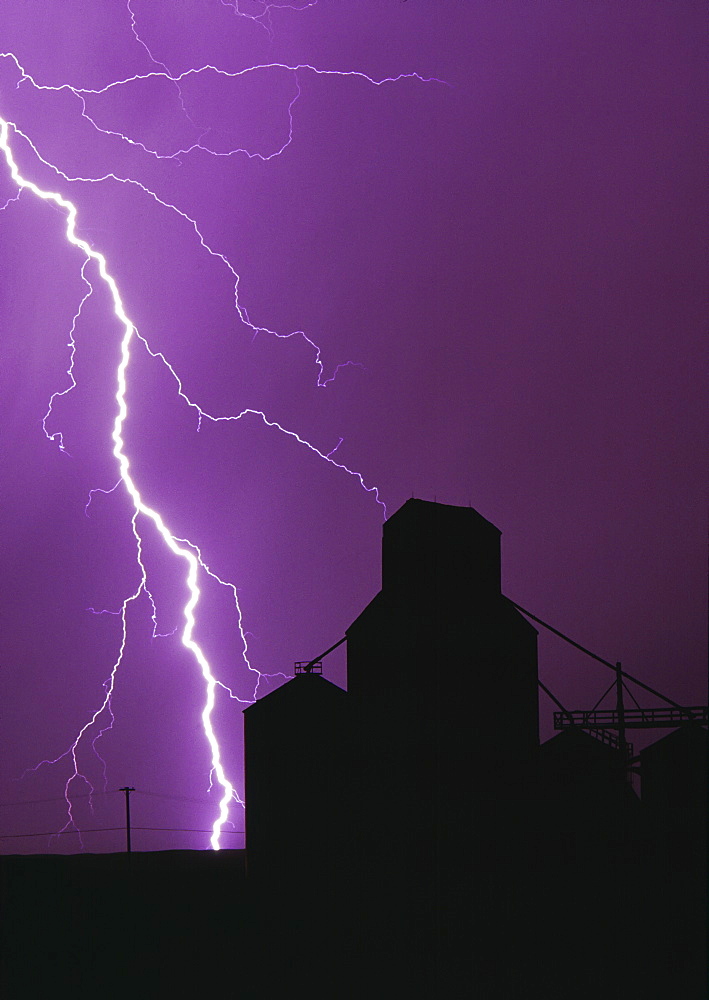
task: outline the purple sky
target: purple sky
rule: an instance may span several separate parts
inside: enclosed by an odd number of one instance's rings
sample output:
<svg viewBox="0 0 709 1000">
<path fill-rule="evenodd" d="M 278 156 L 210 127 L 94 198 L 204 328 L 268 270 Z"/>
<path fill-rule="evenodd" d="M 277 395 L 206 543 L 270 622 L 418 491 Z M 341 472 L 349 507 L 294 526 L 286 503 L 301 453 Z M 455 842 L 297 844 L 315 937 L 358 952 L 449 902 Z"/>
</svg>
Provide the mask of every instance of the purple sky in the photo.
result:
<svg viewBox="0 0 709 1000">
<path fill-rule="evenodd" d="M 376 488 L 391 514 L 410 496 L 474 507 L 503 531 L 503 591 L 610 660 L 687 705 L 705 701 L 705 4 L 691 1 L 339 0 L 266 7 L 258 2 L 5 2 L 0 13 L 0 112 L 23 177 L 74 202 L 78 235 L 106 257 L 130 319 L 181 380 L 183 393 L 210 415 L 264 414 Z M 67 822 L 64 785 L 74 769 L 71 756 L 21 777 L 41 760 L 60 758 L 102 703 L 105 682 L 121 648 L 121 605 L 140 585 L 130 504 L 111 451 L 121 329 L 92 263 L 84 272 L 94 289 L 75 323 L 74 389 L 69 386 L 71 324 L 89 287 L 81 272 L 84 255 L 65 241 L 65 218 L 56 208 L 23 191 L 0 158 L 0 448 L 3 449 L 0 834 L 58 831 Z M 355 479 L 259 417 L 201 423 L 167 368 L 133 340 L 127 392 L 126 452 L 144 500 L 163 515 L 172 533 L 199 545 L 207 565 L 237 589 L 253 670 L 287 673 L 337 640 L 379 587 L 382 506 Z M 125 649 L 113 696 L 114 726 L 98 743 L 110 794 L 97 796 L 92 817 L 82 779 L 70 786 L 79 827 L 121 827 L 121 785 L 132 784 L 134 826 L 209 831 L 220 796 L 208 793 L 210 759 L 200 717 L 205 685 L 192 655 L 181 646 L 184 569 L 143 518 L 143 558 L 157 611 L 154 638 L 149 598 L 128 604 Z M 196 636 L 218 679 L 249 700 L 256 675 L 244 662 L 233 591 L 207 579 L 198 608 Z M 612 679 L 603 667 L 540 635 L 540 677 L 571 708 L 591 707 Z M 242 792 L 242 706 L 219 689 L 214 720 L 230 780 Z M 134 849 L 207 848 L 209 834 L 136 831 Z M 0 840 L 3 852 L 76 852 L 78 835 Z M 79 769 L 99 791 L 103 772 L 88 730 L 76 754 Z M 89 851 L 121 849 L 121 833 L 90 833 L 83 838 Z M 326 677 L 345 685 L 345 651 L 326 660 Z M 542 738 L 551 735 L 551 705 L 542 697 Z M 225 831 L 222 845 L 242 847 L 243 836 Z M 229 818 L 243 831 L 243 810 L 235 804 Z"/>
</svg>

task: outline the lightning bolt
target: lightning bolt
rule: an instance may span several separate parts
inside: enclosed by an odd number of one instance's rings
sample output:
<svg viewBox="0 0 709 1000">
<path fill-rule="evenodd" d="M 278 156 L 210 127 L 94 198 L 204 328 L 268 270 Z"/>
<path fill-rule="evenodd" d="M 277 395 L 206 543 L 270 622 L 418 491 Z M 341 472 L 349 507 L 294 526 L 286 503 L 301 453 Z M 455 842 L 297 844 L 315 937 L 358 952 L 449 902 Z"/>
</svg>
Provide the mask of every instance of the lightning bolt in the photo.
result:
<svg viewBox="0 0 709 1000">
<path fill-rule="evenodd" d="M 94 272 L 109 291 L 115 318 L 121 329 L 120 358 L 116 373 L 116 412 L 111 435 L 113 456 L 118 467 L 118 480 L 109 489 L 91 489 L 85 511 L 88 517 L 95 494 L 107 495 L 122 487 L 132 503 L 131 524 L 139 573 L 138 585 L 117 610 L 89 608 L 95 614 L 113 614 L 121 619 L 121 637 L 117 656 L 103 686 L 103 699 L 65 752 L 54 759 L 41 760 L 32 770 L 69 758 L 72 770 L 64 788 L 68 820 L 60 832 L 74 830 L 81 836 L 72 811 L 72 788 L 76 782 L 89 788 L 89 805 L 94 786 L 82 772 L 78 757 L 82 740 L 90 739 L 91 750 L 100 761 L 106 786 L 106 765 L 96 744 L 114 723 L 111 701 L 128 639 L 128 609 L 144 594 L 152 608 L 153 636 L 159 637 L 157 613 L 143 557 L 144 530 L 152 525 L 171 554 L 183 565 L 187 599 L 183 609 L 182 644 L 190 652 L 202 675 L 205 693 L 202 724 L 211 759 L 210 787 L 214 781 L 220 788 L 219 812 L 212 825 L 211 848 L 219 850 L 222 827 L 228 822 L 231 802 L 245 805 L 226 774 L 212 718 L 218 687 L 230 698 L 247 705 L 256 700 L 263 678 L 286 677 L 282 674 L 264 674 L 252 667 L 236 586 L 213 572 L 195 543 L 172 532 L 159 512 L 147 503 L 133 477 L 123 435 L 128 409 L 126 399 L 131 356 L 138 344 L 171 374 L 178 396 L 195 414 L 197 432 L 204 422 L 258 421 L 357 481 L 361 489 L 372 496 L 386 517 L 386 508 L 377 487 L 367 484 L 361 474 L 333 458 L 344 439 L 325 452 L 296 432 L 255 409 L 246 408 L 235 414 L 209 413 L 185 393 L 181 377 L 162 352 L 154 349 L 128 316 L 117 284 L 110 272 L 105 256 L 77 234 L 77 206 L 56 190 L 48 190 L 21 174 L 13 152 L 14 140 L 25 142 L 38 162 L 50 170 L 60 183 L 111 183 L 133 186 L 164 209 L 177 215 L 192 232 L 205 253 L 225 268 L 233 283 L 233 303 L 239 319 L 256 336 L 264 334 L 281 339 L 300 338 L 311 350 L 319 388 L 327 389 L 344 367 L 364 367 L 353 360 L 337 364 L 327 378 L 320 348 L 302 329 L 283 333 L 252 321 L 239 296 L 239 274 L 229 258 L 207 242 L 196 219 L 137 179 L 112 172 L 94 176 L 72 176 L 41 154 L 37 144 L 14 122 L 0 117 L 0 147 L 18 193 L 0 208 L 2 212 L 25 192 L 57 208 L 66 218 L 66 241 L 84 256 L 80 272 L 85 290 L 72 319 L 67 344 L 69 351 L 66 386 L 51 395 L 42 423 L 45 436 L 67 455 L 63 432 L 50 430 L 55 402 L 75 389 L 76 326 L 93 291 L 92 276 Z M 29 86 L 37 91 L 68 92 L 80 105 L 80 116 L 97 134 L 116 140 L 143 156 L 180 163 L 189 156 L 229 157 L 239 155 L 266 162 L 283 154 L 293 141 L 294 109 L 301 95 L 300 77 L 304 74 L 355 78 L 365 84 L 378 87 L 405 79 L 444 83 L 412 72 L 378 80 L 359 71 L 323 70 L 309 64 L 266 63 L 231 72 L 210 64 L 175 73 L 151 51 L 139 32 L 130 0 L 127 4 L 131 33 L 157 69 L 117 80 L 97 89 L 41 83 L 23 67 L 13 52 L 0 52 L 0 59 L 10 60 L 20 73 L 16 87 Z M 268 152 L 258 152 L 238 146 L 221 152 L 209 146 L 209 131 L 191 117 L 183 89 L 185 81 L 206 74 L 227 79 L 264 72 L 291 74 L 294 89 L 287 106 L 287 126 L 282 139 Z M 184 118 L 200 133 L 195 141 L 175 149 L 158 149 L 128 135 L 99 124 L 98 113 L 88 106 L 113 90 L 163 79 L 174 86 Z M 244 661 L 254 680 L 251 699 L 240 698 L 216 676 L 195 636 L 196 613 L 205 576 L 231 591 Z M 282 5 L 298 11 L 315 4 L 299 6 L 263 3 L 260 15 L 244 14 L 237 1 L 230 5 L 236 16 L 253 22 L 272 36 L 271 12 Z"/>
<path fill-rule="evenodd" d="M 66 795 L 69 808 L 69 822 L 73 824 L 68 786 L 80 773 L 76 755 L 79 741 L 104 711 L 109 711 L 116 673 L 125 649 L 126 635 L 126 611 L 128 603 L 136 599 L 146 586 L 145 568 L 140 557 L 141 536 L 137 524 L 139 515 L 153 523 L 168 549 L 186 564 L 185 580 L 189 595 L 184 611 L 184 626 L 181 638 L 183 645 L 192 653 L 200 668 L 206 685 L 206 699 L 202 715 L 202 723 L 211 754 L 212 770 L 222 790 L 218 816 L 214 821 L 211 842 L 213 849 L 218 850 L 221 827 L 227 821 L 230 801 L 238 797 L 234 787 L 227 777 L 222 764 L 219 745 L 212 724 L 212 713 L 215 702 L 216 680 L 204 652 L 194 638 L 195 612 L 200 596 L 199 581 L 200 560 L 190 546 L 178 540 L 171 532 L 158 512 L 146 504 L 130 472 L 130 461 L 125 451 L 123 428 L 128 412 L 126 401 L 127 377 L 132 342 L 136 334 L 135 327 L 127 315 L 116 283 L 109 271 L 105 257 L 76 234 L 77 208 L 59 193 L 44 190 L 20 174 L 10 146 L 10 124 L 0 117 L 0 146 L 5 156 L 12 179 L 19 188 L 31 191 L 36 197 L 54 204 L 66 214 L 66 236 L 69 243 L 82 251 L 86 259 L 82 272 L 85 281 L 84 268 L 88 261 L 95 261 L 101 279 L 110 291 L 114 313 L 122 327 L 116 394 L 117 412 L 112 430 L 113 454 L 118 464 L 120 476 L 134 507 L 133 528 L 138 546 L 139 560 L 143 573 L 139 590 L 124 603 L 122 612 L 123 636 L 119 655 L 106 686 L 104 702 L 92 718 L 81 730 L 71 749 L 74 771 L 67 784 Z M 102 729 L 94 741 L 102 735 Z"/>
<path fill-rule="evenodd" d="M 138 526 L 139 515 L 153 523 L 168 549 L 186 564 L 185 584 L 190 595 L 184 609 L 184 626 L 181 637 L 182 644 L 191 652 L 200 668 L 206 686 L 206 698 L 202 716 L 204 732 L 210 749 L 212 772 L 222 790 L 218 816 L 214 822 L 210 843 L 213 849 L 219 850 L 222 825 L 228 820 L 230 803 L 233 799 L 243 806 L 243 802 L 224 771 L 218 742 L 212 723 L 216 686 L 223 688 L 231 697 L 247 705 L 256 699 L 263 674 L 253 668 L 248 659 L 247 642 L 235 586 L 223 580 L 209 569 L 196 545 L 173 535 L 158 512 L 145 503 L 132 476 L 123 438 L 123 427 L 128 414 L 126 399 L 127 375 L 134 338 L 141 340 L 153 358 L 157 358 L 166 366 L 176 381 L 179 394 L 198 415 L 198 428 L 204 418 L 215 422 L 239 420 L 248 415 L 256 416 L 267 426 L 287 435 L 329 463 L 357 478 L 365 490 L 374 492 L 379 503 L 378 489 L 366 486 L 361 475 L 336 462 L 296 433 L 269 419 L 260 411 L 246 409 L 235 415 L 216 416 L 203 410 L 184 393 L 179 377 L 162 353 L 153 351 L 127 315 L 116 283 L 109 271 L 105 257 L 76 234 L 77 207 L 59 193 L 43 189 L 21 174 L 13 155 L 10 140 L 11 123 L 0 117 L 0 145 L 13 181 L 20 191 L 27 190 L 39 199 L 52 203 L 66 214 L 66 240 L 84 254 L 81 275 L 87 289 L 73 318 L 69 336 L 70 360 L 68 371 L 70 385 L 52 395 L 43 423 L 45 435 L 66 451 L 61 432 L 50 433 L 46 427 L 55 400 L 76 387 L 73 371 L 76 348 L 75 326 L 94 287 L 85 274 L 90 261 L 97 265 L 99 275 L 110 291 L 114 314 L 123 329 L 115 395 L 117 410 L 112 432 L 113 454 L 118 464 L 120 479 L 111 490 L 95 490 L 91 492 L 111 493 L 122 482 L 134 507 L 132 523 L 141 575 L 139 588 L 125 600 L 120 611 L 122 636 L 119 653 L 104 687 L 104 699 L 87 723 L 80 729 L 69 750 L 55 759 L 41 761 L 37 766 L 57 763 L 69 755 L 74 769 L 65 786 L 68 820 L 60 832 L 73 828 L 80 834 L 73 817 L 70 790 L 74 781 L 82 781 L 93 791 L 91 784 L 81 772 L 77 757 L 79 745 L 84 736 L 105 715 L 108 721 L 92 739 L 92 747 L 105 769 L 105 763 L 96 750 L 96 742 L 114 722 L 111 703 L 117 671 L 123 659 L 127 638 L 127 609 L 143 593 L 147 593 L 153 608 L 154 635 L 158 635 L 155 606 L 147 584 L 147 573 L 141 557 L 142 539 Z M 246 664 L 257 676 L 252 700 L 239 699 L 223 682 L 216 680 L 206 656 L 194 637 L 195 612 L 200 596 L 199 577 L 200 569 L 233 591 Z"/>
</svg>

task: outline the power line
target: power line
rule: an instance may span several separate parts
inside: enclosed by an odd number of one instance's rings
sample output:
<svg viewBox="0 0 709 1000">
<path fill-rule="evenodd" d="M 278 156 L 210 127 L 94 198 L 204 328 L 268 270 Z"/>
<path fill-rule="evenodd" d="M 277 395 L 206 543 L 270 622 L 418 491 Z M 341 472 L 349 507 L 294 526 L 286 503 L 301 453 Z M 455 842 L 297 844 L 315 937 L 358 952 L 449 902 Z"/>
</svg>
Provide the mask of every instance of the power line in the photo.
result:
<svg viewBox="0 0 709 1000">
<path fill-rule="evenodd" d="M 199 799 L 191 797 L 171 795 L 162 793 L 158 793 L 137 789 L 135 794 L 163 799 L 193 803 L 204 805 L 205 803 L 205 799 Z"/>
<path fill-rule="evenodd" d="M 95 828 L 76 830 L 77 829 L 48 832 L 7 835 L 0 834 L 0 840 L 33 838 L 31 837 L 54 837 L 72 834 L 80 834 L 83 838 L 85 834 L 112 832 L 124 832 L 126 827 L 114 827 L 110 828 Z M 166 832 L 211 834 L 213 830 L 209 829 L 174 828 L 160 828 L 131 826 L 132 831 L 151 832 Z M 244 836 L 244 830 L 229 830 L 223 829 L 222 833 Z"/>
<path fill-rule="evenodd" d="M 199 829 L 186 829 L 164 828 L 140 827 L 132 826 L 133 830 L 152 832 L 168 832 L 191 833 L 197 833 L 212 834 L 214 829 L 203 830 Z M 245 831 L 241 830 L 227 830 L 222 828 L 221 833 L 244 836 Z"/>
<path fill-rule="evenodd" d="M 209 800 L 183 796 L 170 795 L 162 793 L 157 793 L 138 789 L 135 794 L 170 800 L 185 802 L 203 805 Z M 49 804 L 55 802 L 66 802 L 64 795 L 55 797 L 38 800 L 20 800 L 8 802 L 0 802 L 0 808 L 39 804 Z M 72 801 L 79 799 L 94 799 L 106 795 L 118 794 L 121 789 L 113 789 L 105 791 L 98 791 L 93 793 L 71 794 Z"/>
<path fill-rule="evenodd" d="M 24 834 L 4 835 L 0 834 L 0 840 L 13 839 L 19 839 L 37 837 L 54 837 L 72 834 L 79 834 L 83 836 L 90 833 L 97 833 L 123 831 L 124 827 L 117 827 L 113 828 L 95 828 L 78 830 L 76 829 L 37 833 Z"/>
<path fill-rule="evenodd" d="M 12 802 L 0 802 L 0 808 L 4 807 L 39 804 L 46 804 L 54 802 L 66 802 L 64 795 L 55 797 L 38 800 L 19 800 Z M 99 791 L 92 793 L 77 794 L 71 796 L 72 800 L 87 798 L 95 798 L 105 795 L 115 794 L 117 790 L 110 790 L 108 791 Z"/>
</svg>

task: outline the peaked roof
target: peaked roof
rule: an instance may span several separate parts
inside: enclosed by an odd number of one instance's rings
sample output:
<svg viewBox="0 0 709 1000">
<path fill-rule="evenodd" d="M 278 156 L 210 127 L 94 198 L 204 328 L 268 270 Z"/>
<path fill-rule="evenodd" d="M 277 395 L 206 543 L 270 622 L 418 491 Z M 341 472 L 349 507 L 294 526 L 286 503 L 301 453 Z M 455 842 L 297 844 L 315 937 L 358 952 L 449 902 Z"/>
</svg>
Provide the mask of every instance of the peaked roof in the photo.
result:
<svg viewBox="0 0 709 1000">
<path fill-rule="evenodd" d="M 266 704 L 269 710 L 278 709 L 296 710 L 298 706 L 327 703 L 343 703 L 347 700 L 348 696 L 346 691 L 329 681 L 321 675 L 312 673 L 303 673 L 295 676 L 275 690 L 265 695 L 242 711 L 254 714 Z"/>
<path fill-rule="evenodd" d="M 707 745 L 707 729 L 695 723 L 688 723 L 683 725 L 651 744 L 640 752 L 641 758 L 651 758 L 658 754 L 662 755 L 677 751 L 681 753 L 685 748 L 692 752 L 702 752 L 706 755 Z"/>
</svg>

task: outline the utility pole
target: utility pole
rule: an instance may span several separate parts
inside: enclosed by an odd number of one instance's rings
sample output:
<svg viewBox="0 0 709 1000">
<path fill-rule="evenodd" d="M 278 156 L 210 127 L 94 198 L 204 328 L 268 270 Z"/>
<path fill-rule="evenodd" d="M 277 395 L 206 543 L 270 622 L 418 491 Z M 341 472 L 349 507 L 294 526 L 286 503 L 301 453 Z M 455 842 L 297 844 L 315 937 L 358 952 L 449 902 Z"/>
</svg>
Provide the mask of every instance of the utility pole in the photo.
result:
<svg viewBox="0 0 709 1000">
<path fill-rule="evenodd" d="M 126 852 L 131 854 L 131 834 L 130 811 L 130 793 L 136 790 L 135 788 L 126 786 L 119 789 L 125 793 L 126 807 Z"/>
</svg>

